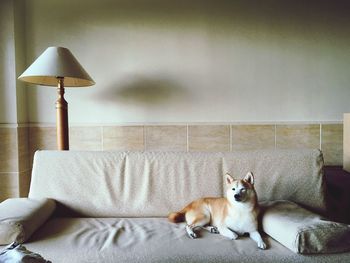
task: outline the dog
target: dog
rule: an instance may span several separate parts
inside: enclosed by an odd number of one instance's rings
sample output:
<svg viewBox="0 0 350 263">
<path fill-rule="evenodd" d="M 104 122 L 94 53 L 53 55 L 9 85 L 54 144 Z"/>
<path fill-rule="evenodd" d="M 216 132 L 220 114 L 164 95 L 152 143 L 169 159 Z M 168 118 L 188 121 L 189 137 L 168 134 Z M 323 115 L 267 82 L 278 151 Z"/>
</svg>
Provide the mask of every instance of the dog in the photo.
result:
<svg viewBox="0 0 350 263">
<path fill-rule="evenodd" d="M 249 233 L 250 238 L 255 241 L 259 249 L 266 249 L 266 245 L 261 236 L 258 230 L 258 221 L 259 207 L 256 192 L 254 188 L 254 177 L 252 173 L 248 172 L 243 180 L 236 180 L 227 173 L 225 176 L 226 193 L 226 197 L 220 198 L 203 198 L 193 201 L 180 211 L 176 212 L 170 213 L 168 217 L 169 221 L 176 223 L 186 222 L 186 231 L 189 237 L 193 239 L 197 238 L 197 234 L 193 231 L 197 228 L 203 228 L 212 233 L 220 234 L 232 240 L 237 239 L 239 235 Z"/>
</svg>

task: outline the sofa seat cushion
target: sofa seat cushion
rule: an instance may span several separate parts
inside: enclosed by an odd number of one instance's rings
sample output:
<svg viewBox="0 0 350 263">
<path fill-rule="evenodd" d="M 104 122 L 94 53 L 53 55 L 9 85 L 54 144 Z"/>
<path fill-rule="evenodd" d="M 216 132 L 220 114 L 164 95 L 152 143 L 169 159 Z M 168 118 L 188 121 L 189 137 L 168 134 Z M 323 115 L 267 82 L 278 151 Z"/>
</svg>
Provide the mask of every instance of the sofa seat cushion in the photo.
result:
<svg viewBox="0 0 350 263">
<path fill-rule="evenodd" d="M 181 262 L 350 262 L 350 253 L 344 254 L 304 256 L 294 253 L 270 238 L 266 237 L 269 248 L 263 251 L 257 248 L 256 244 L 248 237 L 241 237 L 233 242 L 219 235 L 209 233 L 203 230 L 200 238 L 193 240 L 186 235 L 183 224 L 176 224 L 170 223 L 164 218 L 56 218 L 52 218 L 40 230 L 35 233 L 25 245 L 27 249 L 40 254 L 46 259 L 56 263 L 65 262 Z"/>
</svg>

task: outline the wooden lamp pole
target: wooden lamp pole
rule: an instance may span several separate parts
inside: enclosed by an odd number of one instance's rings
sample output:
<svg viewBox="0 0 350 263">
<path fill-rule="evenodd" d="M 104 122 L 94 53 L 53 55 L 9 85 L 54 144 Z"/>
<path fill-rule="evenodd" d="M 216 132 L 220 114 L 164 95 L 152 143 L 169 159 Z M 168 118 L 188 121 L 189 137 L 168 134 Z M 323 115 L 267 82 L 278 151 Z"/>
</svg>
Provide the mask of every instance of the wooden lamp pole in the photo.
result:
<svg viewBox="0 0 350 263">
<path fill-rule="evenodd" d="M 57 87 L 58 98 L 55 104 L 56 104 L 56 108 L 57 138 L 57 146 L 58 150 L 69 150 L 69 138 L 68 117 L 68 104 L 64 97 L 65 90 L 64 89 L 64 79 L 63 77 L 59 77 L 57 78 L 58 82 L 58 89 Z"/>
</svg>

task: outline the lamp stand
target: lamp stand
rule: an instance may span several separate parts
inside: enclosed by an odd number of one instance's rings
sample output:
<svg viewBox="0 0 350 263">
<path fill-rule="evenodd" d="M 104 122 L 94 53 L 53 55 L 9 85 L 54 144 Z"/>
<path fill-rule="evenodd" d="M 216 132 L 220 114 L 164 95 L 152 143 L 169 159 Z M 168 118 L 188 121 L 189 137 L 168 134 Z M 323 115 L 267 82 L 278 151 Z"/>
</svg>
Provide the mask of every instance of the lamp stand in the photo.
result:
<svg viewBox="0 0 350 263">
<path fill-rule="evenodd" d="M 57 137 L 57 146 L 58 150 L 69 150 L 69 142 L 68 121 L 68 104 L 64 97 L 65 90 L 64 89 L 64 78 L 62 77 L 57 77 L 58 83 L 57 94 L 58 92 L 58 98 L 56 102 L 56 115 Z"/>
</svg>

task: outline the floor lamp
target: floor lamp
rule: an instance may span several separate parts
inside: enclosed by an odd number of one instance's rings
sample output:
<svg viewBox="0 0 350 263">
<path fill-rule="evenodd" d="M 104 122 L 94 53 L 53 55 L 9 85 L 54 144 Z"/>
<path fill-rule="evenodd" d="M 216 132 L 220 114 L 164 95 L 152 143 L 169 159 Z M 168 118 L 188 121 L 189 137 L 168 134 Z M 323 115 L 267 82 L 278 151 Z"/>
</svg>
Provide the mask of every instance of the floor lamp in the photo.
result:
<svg viewBox="0 0 350 263">
<path fill-rule="evenodd" d="M 57 142 L 58 150 L 69 150 L 68 112 L 68 104 L 64 97 L 64 87 L 84 87 L 94 85 L 95 83 L 73 55 L 67 48 L 61 47 L 49 47 L 28 67 L 18 79 L 33 84 L 48 86 L 57 86 L 58 98 L 56 102 Z"/>
</svg>

